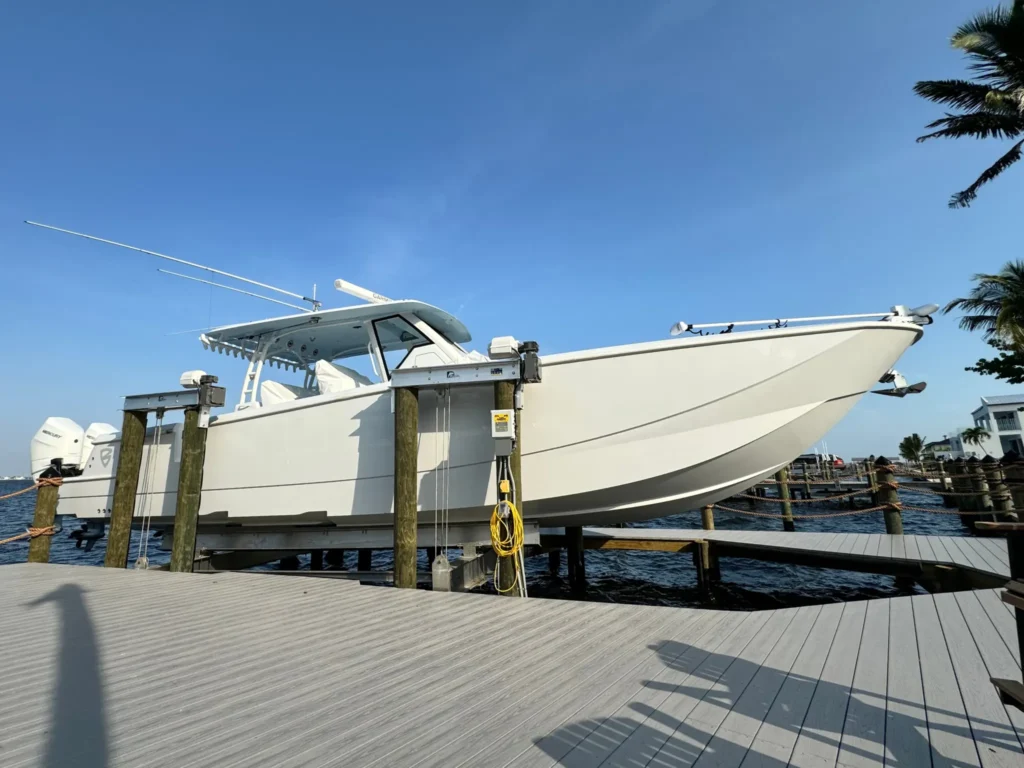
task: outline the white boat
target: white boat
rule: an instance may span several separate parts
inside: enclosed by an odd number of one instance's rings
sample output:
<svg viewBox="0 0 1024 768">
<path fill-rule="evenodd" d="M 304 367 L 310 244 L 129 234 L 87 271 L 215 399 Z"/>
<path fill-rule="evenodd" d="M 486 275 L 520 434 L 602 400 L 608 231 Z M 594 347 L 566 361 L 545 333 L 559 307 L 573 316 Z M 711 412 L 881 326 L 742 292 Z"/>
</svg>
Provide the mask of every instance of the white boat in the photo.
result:
<svg viewBox="0 0 1024 768">
<path fill-rule="evenodd" d="M 772 322 L 775 327 L 740 332 L 736 329 L 770 321 L 728 324 L 725 332 L 703 335 L 702 326 L 676 325 L 677 338 L 543 356 L 543 382 L 526 386 L 521 445 L 524 519 L 543 525 L 606 524 L 642 520 L 715 503 L 767 477 L 822 438 L 920 337 L 933 308 L 896 308 L 886 313 Z M 351 527 L 389 525 L 393 507 L 393 429 L 391 378 L 395 369 L 477 363 L 487 358 L 463 349 L 471 335 L 457 318 L 422 301 L 379 299 L 379 303 L 309 312 L 217 328 L 200 336 L 205 348 L 249 361 L 236 410 L 213 417 L 209 422 L 199 524 L 330 524 Z M 494 389 L 486 382 L 479 386 L 425 388 L 419 393 L 419 507 L 422 523 L 430 522 L 446 493 L 451 523 L 487 521 L 496 502 L 494 447 L 488 424 Z M 111 425 L 94 425 L 85 431 L 69 420 L 50 419 L 33 446 L 33 473 L 38 473 L 74 436 L 81 453 L 64 464 L 78 464 L 80 475 L 66 478 L 60 493 L 59 514 L 99 520 L 109 518 L 120 437 Z M 148 496 L 138 506 L 153 516 L 153 526 L 170 523 L 174 517 L 181 427 L 165 426 L 147 433 L 144 463 Z M 302 373 L 303 381 L 291 386 L 266 378 L 272 367 Z M 357 358 L 369 359 L 377 380 L 349 368 Z M 444 489 L 438 481 L 446 454 L 451 471 Z M 440 428 L 450 395 L 450 431 Z"/>
</svg>

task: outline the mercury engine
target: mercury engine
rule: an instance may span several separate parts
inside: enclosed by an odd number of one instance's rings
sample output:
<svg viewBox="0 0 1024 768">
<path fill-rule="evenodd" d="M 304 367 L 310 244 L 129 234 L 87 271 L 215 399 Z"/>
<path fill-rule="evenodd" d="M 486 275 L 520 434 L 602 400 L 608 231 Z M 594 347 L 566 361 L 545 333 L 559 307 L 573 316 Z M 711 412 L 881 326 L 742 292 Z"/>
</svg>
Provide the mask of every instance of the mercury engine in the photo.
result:
<svg viewBox="0 0 1024 768">
<path fill-rule="evenodd" d="M 32 476 L 37 477 L 50 466 L 54 459 L 61 459 L 64 475 L 80 475 L 92 452 L 95 441 L 100 436 L 115 434 L 119 431 L 112 425 L 105 423 L 93 423 L 86 430 L 71 419 L 63 417 L 49 417 L 35 434 L 31 442 L 30 455 Z"/>
</svg>

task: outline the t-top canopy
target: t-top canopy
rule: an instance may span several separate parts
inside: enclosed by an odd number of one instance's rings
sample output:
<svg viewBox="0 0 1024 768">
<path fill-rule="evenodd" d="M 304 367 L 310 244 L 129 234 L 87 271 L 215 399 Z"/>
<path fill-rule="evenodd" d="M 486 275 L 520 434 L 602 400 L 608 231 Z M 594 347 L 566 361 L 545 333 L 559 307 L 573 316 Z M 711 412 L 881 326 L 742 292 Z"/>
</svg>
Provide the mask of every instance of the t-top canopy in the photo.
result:
<svg viewBox="0 0 1024 768">
<path fill-rule="evenodd" d="M 470 342 L 471 335 L 461 321 L 440 309 L 417 300 L 402 300 L 325 310 L 215 328 L 201 335 L 200 339 L 205 347 L 214 351 L 225 352 L 251 360 L 262 346 L 261 356 L 267 363 L 301 370 L 319 359 L 333 360 L 367 353 L 368 335 L 367 323 L 398 315 L 412 315 L 424 322 L 454 343 Z M 400 339 L 380 337 L 382 352 L 405 348 L 405 342 Z"/>
</svg>

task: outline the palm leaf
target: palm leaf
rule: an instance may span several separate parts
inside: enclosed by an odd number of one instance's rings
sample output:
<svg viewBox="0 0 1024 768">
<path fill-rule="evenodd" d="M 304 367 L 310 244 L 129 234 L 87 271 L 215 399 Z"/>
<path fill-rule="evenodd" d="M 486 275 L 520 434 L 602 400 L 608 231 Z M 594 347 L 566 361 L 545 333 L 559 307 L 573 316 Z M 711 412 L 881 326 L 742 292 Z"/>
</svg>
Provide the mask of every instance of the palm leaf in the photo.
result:
<svg viewBox="0 0 1024 768">
<path fill-rule="evenodd" d="M 1000 114 L 988 111 L 979 111 L 961 115 L 950 114 L 928 124 L 926 128 L 937 128 L 941 126 L 940 130 L 919 137 L 915 140 L 920 143 L 929 139 L 941 137 L 959 138 L 969 136 L 981 139 L 992 138 L 1013 138 L 1024 132 L 1024 119 L 1019 115 Z"/>
<path fill-rule="evenodd" d="M 1003 105 L 999 102 L 989 104 L 990 95 L 993 91 L 988 85 L 980 84 L 965 80 L 955 79 L 951 80 L 936 80 L 920 81 L 916 83 L 913 90 L 920 96 L 935 102 L 945 104 L 962 109 L 980 110 L 985 109 L 1001 109 Z"/>
<path fill-rule="evenodd" d="M 977 180 L 966 189 L 952 196 L 949 202 L 949 208 L 964 208 L 969 206 L 977 196 L 978 189 L 985 184 L 993 180 L 1021 158 L 1021 149 L 1024 140 L 1018 142 L 1005 154 L 979 176 Z"/>
</svg>

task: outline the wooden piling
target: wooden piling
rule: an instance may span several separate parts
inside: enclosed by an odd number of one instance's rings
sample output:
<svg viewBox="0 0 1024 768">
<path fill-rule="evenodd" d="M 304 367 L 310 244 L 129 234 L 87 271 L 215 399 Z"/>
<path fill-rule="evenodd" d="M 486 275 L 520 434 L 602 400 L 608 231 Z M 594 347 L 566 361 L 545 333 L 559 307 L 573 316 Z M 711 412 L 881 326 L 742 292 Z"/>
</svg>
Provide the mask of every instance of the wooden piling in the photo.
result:
<svg viewBox="0 0 1024 768">
<path fill-rule="evenodd" d="M 701 512 L 702 526 L 703 530 L 714 530 L 715 526 L 714 521 L 713 505 L 707 505 L 702 508 Z"/>
<path fill-rule="evenodd" d="M 866 459 L 864 463 L 865 465 L 865 474 L 870 490 L 870 495 L 871 505 L 874 506 L 878 505 L 877 494 L 878 489 L 877 480 L 874 471 L 873 463 L 870 459 Z"/>
<path fill-rule="evenodd" d="M 134 516 L 146 429 L 147 413 L 142 411 L 124 411 L 118 455 L 113 498 L 104 563 L 105 567 L 123 568 L 127 566 L 132 524 Z"/>
<path fill-rule="evenodd" d="M 1018 510 L 1024 509 L 1024 462 L 1014 450 L 1004 455 L 1002 462 L 1005 481 L 1011 496 L 1014 508 Z"/>
<path fill-rule="evenodd" d="M 331 549 L 326 551 L 325 558 L 325 563 L 331 568 L 339 570 L 344 570 L 345 553 L 345 549 Z"/>
<path fill-rule="evenodd" d="M 548 553 L 548 570 L 550 575 L 556 576 L 560 573 L 561 559 L 561 549 L 551 549 Z"/>
<path fill-rule="evenodd" d="M 394 388 L 394 509 L 393 524 L 394 546 L 394 586 L 402 588 L 416 588 L 417 572 L 417 503 L 418 433 L 418 391 L 412 388 Z"/>
<path fill-rule="evenodd" d="M 195 555 L 196 534 L 200 502 L 207 429 L 199 426 L 199 408 L 187 408 L 184 413 L 178 483 L 170 568 L 171 572 L 192 572 Z"/>
<path fill-rule="evenodd" d="M 579 594 L 585 591 L 586 581 L 583 533 L 581 526 L 566 526 L 565 530 L 567 561 L 567 568 L 570 590 L 575 594 Z"/>
<path fill-rule="evenodd" d="M 515 420 L 515 446 L 509 458 L 509 464 L 515 488 L 515 497 L 514 502 L 522 517 L 524 513 L 521 462 L 521 412 L 517 412 Z M 510 596 L 518 595 L 518 590 L 513 589 L 516 577 L 516 563 L 514 557 L 499 557 L 499 566 L 498 570 L 500 582 L 497 586 L 499 593 Z M 506 410 L 514 408 L 515 381 L 500 381 L 494 383 L 494 409 L 499 410 Z"/>
<path fill-rule="evenodd" d="M 697 584 L 703 602 L 709 602 L 711 598 L 710 584 L 712 580 L 709 543 L 705 540 L 693 542 L 692 554 L 697 578 Z"/>
<path fill-rule="evenodd" d="M 890 467 L 889 461 L 883 456 L 879 456 L 875 463 L 874 469 L 876 474 L 878 487 L 877 494 L 878 500 L 876 505 L 885 505 L 883 512 L 887 534 L 902 535 L 903 531 L 902 519 L 899 504 L 899 497 L 898 490 L 895 486 L 895 477 Z"/>
<path fill-rule="evenodd" d="M 1012 497 L 1006 484 L 1001 462 L 994 461 L 990 464 L 982 463 L 986 476 L 994 509 L 997 513 L 997 519 L 1002 522 L 1018 522 L 1018 517 L 1014 509 L 1014 505 Z"/>
<path fill-rule="evenodd" d="M 357 553 L 357 570 L 361 572 L 367 572 L 372 570 L 372 558 L 373 550 L 369 549 L 359 549 Z"/>
<path fill-rule="evenodd" d="M 324 550 L 320 549 L 310 551 L 310 571 L 322 571 L 324 564 Z"/>
<path fill-rule="evenodd" d="M 58 485 L 46 482 L 36 490 L 36 497 L 33 518 L 31 527 L 35 529 L 48 529 L 54 525 L 59 493 Z M 52 534 L 41 534 L 30 539 L 27 561 L 31 563 L 48 563 L 49 559 Z M 60 472 L 52 465 L 39 476 L 38 481 L 48 481 L 59 482 Z"/>
<path fill-rule="evenodd" d="M 970 477 L 971 488 L 974 492 L 974 511 L 992 511 L 993 507 L 984 468 L 981 462 L 975 456 L 967 461 L 967 471 Z M 995 520 L 995 514 L 990 517 L 983 515 L 972 515 L 973 522 L 983 519 Z M 990 460 L 991 456 L 985 459 Z"/>
<path fill-rule="evenodd" d="M 775 474 L 779 497 L 782 500 L 781 509 L 784 530 L 791 532 L 795 530 L 790 493 L 788 468 L 784 467 Z"/>
</svg>

